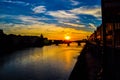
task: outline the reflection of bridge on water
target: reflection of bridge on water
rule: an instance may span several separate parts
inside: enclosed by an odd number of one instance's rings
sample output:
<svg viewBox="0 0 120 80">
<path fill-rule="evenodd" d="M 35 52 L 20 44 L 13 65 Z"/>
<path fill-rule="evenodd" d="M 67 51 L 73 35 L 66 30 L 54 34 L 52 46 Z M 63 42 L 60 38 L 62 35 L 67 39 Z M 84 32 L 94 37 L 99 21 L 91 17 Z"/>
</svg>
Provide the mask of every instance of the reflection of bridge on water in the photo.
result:
<svg viewBox="0 0 120 80">
<path fill-rule="evenodd" d="M 81 44 L 82 43 L 86 43 L 87 40 L 78 40 L 74 41 L 66 40 L 53 40 L 53 44 L 56 44 L 58 46 L 60 44 L 67 44 L 67 46 L 71 46 L 69 45 L 74 42 L 78 44 L 79 47 Z"/>
</svg>

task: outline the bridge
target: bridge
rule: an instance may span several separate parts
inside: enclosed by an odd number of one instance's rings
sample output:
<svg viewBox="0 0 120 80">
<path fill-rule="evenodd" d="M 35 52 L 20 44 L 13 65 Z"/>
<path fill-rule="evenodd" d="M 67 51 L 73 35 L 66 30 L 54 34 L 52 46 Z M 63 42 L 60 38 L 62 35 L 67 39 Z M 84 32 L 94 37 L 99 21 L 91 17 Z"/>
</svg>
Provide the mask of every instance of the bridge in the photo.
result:
<svg viewBox="0 0 120 80">
<path fill-rule="evenodd" d="M 53 44 L 56 44 L 58 46 L 60 44 L 67 44 L 67 46 L 71 46 L 69 45 L 74 42 L 78 44 L 79 47 L 81 44 L 82 43 L 86 43 L 87 40 L 85 39 L 82 40 L 71 41 L 69 40 L 53 40 Z"/>
</svg>

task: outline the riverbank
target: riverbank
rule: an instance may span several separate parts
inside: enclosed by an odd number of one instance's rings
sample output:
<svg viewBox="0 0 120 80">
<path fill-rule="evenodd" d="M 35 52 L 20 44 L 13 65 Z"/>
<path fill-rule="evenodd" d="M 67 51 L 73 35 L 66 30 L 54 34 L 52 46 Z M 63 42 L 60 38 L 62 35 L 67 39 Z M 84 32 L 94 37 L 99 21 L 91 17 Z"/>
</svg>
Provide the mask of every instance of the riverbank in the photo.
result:
<svg viewBox="0 0 120 80">
<path fill-rule="evenodd" d="M 79 56 L 77 61 L 69 78 L 69 80 L 120 80 L 120 56 L 119 52 L 120 54 L 120 49 L 116 48 L 114 49 L 110 47 L 106 47 L 103 55 L 103 51 L 102 46 L 97 45 L 89 43 L 87 43 L 83 49 L 80 56 Z"/>
<path fill-rule="evenodd" d="M 69 78 L 69 80 L 100 80 L 101 76 L 100 71 L 102 71 L 101 65 L 101 61 L 102 57 L 100 53 L 102 49 L 96 45 L 97 46 L 93 46 L 92 44 L 87 43 L 83 49 L 80 56 L 78 58 L 77 63 L 76 63 L 72 72 Z"/>
</svg>

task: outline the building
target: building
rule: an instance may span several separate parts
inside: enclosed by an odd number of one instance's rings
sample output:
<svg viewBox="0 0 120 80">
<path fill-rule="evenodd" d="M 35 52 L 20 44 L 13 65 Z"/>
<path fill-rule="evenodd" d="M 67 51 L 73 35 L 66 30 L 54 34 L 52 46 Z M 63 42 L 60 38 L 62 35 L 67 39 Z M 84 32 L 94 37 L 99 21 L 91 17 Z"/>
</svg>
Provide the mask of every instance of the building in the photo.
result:
<svg viewBox="0 0 120 80">
<path fill-rule="evenodd" d="M 109 45 L 110 45 L 114 48 L 120 48 L 120 35 L 119 37 L 120 33 L 120 0 L 102 0 L 102 17 L 103 31 L 103 35 L 104 33 L 103 38 L 104 42 L 106 46 Z"/>
<path fill-rule="evenodd" d="M 103 33 L 103 46 L 104 44 L 103 49 L 102 61 L 103 73 L 103 79 L 101 80 L 120 80 L 120 55 L 119 56 L 120 52 L 120 0 L 102 0 L 102 19 L 103 31 L 102 29 Z"/>
</svg>

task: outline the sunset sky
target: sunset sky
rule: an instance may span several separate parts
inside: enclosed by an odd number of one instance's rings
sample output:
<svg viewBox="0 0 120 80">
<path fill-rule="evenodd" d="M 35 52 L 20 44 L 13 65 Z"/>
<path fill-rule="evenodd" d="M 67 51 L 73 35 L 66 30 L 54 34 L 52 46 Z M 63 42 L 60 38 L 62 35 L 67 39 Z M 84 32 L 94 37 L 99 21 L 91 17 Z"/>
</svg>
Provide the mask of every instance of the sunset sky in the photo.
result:
<svg viewBox="0 0 120 80">
<path fill-rule="evenodd" d="M 64 39 L 64 36 L 69 35 L 71 38 L 71 40 L 76 40 L 85 38 L 91 34 L 96 28 L 96 27 L 101 25 L 101 5 L 100 0 L 0 0 L 0 29 L 3 29 L 6 34 L 26 35 L 38 36 L 42 33 L 43 35 L 49 39 Z"/>
</svg>

